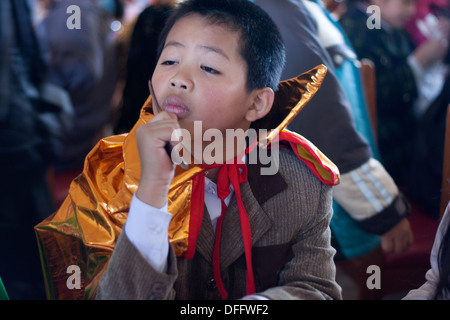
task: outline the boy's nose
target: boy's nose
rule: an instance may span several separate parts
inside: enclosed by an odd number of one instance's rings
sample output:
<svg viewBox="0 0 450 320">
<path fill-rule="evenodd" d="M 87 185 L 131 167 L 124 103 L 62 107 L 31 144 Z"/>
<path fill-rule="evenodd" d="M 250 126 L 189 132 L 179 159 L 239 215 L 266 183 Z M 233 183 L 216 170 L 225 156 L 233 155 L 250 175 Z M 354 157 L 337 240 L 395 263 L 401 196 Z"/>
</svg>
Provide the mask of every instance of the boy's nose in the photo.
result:
<svg viewBox="0 0 450 320">
<path fill-rule="evenodd" d="M 180 76 L 182 75 L 177 75 L 171 79 L 170 83 L 171 87 L 178 89 L 185 90 L 190 90 L 192 86 L 192 84 L 190 80 L 185 77 Z"/>
<path fill-rule="evenodd" d="M 182 82 L 177 80 L 173 80 L 172 82 L 171 80 L 171 86 L 174 87 L 182 89 L 187 89 L 187 85 L 186 84 Z"/>
</svg>

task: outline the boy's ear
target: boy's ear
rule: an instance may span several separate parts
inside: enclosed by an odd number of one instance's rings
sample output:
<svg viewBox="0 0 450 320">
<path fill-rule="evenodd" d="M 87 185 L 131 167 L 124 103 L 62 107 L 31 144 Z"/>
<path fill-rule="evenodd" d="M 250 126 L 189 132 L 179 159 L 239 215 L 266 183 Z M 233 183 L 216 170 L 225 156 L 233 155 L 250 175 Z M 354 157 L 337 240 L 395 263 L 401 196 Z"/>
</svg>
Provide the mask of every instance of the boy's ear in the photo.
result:
<svg viewBox="0 0 450 320">
<path fill-rule="evenodd" d="M 272 107 L 274 100 L 274 91 L 268 87 L 263 87 L 265 88 L 255 89 L 253 93 L 253 103 L 248 110 L 246 114 L 246 120 L 252 122 L 257 120 L 263 117 L 268 114 Z"/>
</svg>

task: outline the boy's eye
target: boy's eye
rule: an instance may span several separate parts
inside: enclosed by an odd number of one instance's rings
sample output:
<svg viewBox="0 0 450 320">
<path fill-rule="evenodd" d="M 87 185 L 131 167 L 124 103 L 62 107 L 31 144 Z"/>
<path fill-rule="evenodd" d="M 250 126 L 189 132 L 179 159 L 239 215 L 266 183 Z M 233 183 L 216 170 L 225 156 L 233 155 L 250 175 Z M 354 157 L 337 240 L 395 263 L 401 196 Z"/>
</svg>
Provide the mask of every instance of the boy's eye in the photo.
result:
<svg viewBox="0 0 450 320">
<path fill-rule="evenodd" d="M 165 65 L 175 65 L 176 63 L 176 61 L 168 60 L 164 61 L 160 64 Z"/>
<path fill-rule="evenodd" d="M 209 73 L 216 74 L 220 74 L 220 72 L 210 67 L 206 66 L 202 66 L 201 69 Z"/>
</svg>

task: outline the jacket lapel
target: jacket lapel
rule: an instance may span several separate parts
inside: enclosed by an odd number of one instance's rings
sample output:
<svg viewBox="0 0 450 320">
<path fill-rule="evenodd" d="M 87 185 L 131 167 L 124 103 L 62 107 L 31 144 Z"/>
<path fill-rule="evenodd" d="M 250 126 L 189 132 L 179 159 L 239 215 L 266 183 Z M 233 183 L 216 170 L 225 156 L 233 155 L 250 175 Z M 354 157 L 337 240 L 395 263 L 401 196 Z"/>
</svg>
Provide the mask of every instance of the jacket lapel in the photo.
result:
<svg viewBox="0 0 450 320">
<path fill-rule="evenodd" d="M 208 262 L 212 262 L 214 244 L 215 234 L 208 210 L 205 205 L 203 216 L 201 229 L 199 235 L 197 239 L 196 247 L 196 251 L 202 255 Z"/>
<path fill-rule="evenodd" d="M 221 254 L 221 267 L 224 268 L 241 256 L 244 252 L 243 242 L 241 232 L 241 228 L 237 203 L 235 195 L 231 198 L 222 226 L 222 230 L 220 252 L 227 252 L 227 254 Z M 252 243 L 256 242 L 266 231 L 270 229 L 272 222 L 251 192 L 248 182 L 244 182 L 241 186 L 242 199 L 246 205 L 246 209 L 249 219 L 252 231 Z M 208 211 L 205 206 L 203 217 L 201 230 L 197 239 L 196 247 L 196 251 L 204 257 L 208 261 L 212 263 L 212 259 L 214 247 L 215 233 Z"/>
<path fill-rule="evenodd" d="M 235 195 L 233 196 L 223 221 L 221 238 L 220 243 L 220 265 L 222 270 L 226 268 L 243 254 L 244 254 L 244 249 L 237 203 Z M 244 182 L 241 186 L 241 194 L 249 220 L 252 232 L 252 243 L 254 243 L 271 228 L 272 222 L 253 195 L 248 182 Z"/>
<path fill-rule="evenodd" d="M 271 227 L 273 223 L 271 219 L 262 208 L 263 203 L 287 188 L 287 184 L 283 178 L 279 173 L 272 175 L 261 175 L 261 171 L 262 166 L 259 164 L 250 164 L 247 166 L 248 172 L 248 180 L 240 185 L 242 199 L 250 222 L 252 237 L 252 244 L 255 244 Z M 220 249 L 220 264 L 222 270 L 226 268 L 244 253 L 244 249 L 237 203 L 235 193 L 229 205 L 223 222 Z M 221 253 L 226 252 L 226 254 Z"/>
</svg>

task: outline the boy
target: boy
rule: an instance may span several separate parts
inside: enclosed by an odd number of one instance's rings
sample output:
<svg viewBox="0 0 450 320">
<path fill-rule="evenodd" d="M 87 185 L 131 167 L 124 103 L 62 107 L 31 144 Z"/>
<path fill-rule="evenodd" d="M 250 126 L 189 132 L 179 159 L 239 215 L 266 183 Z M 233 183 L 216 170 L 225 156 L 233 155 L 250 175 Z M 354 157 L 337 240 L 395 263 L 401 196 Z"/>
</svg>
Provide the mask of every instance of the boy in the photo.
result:
<svg viewBox="0 0 450 320">
<path fill-rule="evenodd" d="M 96 223 L 95 228 L 104 224 L 104 236 L 112 242 L 104 241 L 95 248 L 114 246 L 114 251 L 107 265 L 97 252 L 94 274 L 100 268 L 107 269 L 89 282 L 87 291 L 96 291 L 97 299 L 235 299 L 239 298 L 294 299 L 341 299 L 340 289 L 335 281 L 334 250 L 331 246 L 329 224 L 332 212 L 330 185 L 337 183 L 337 170 L 308 143 L 312 167 L 298 159 L 299 154 L 289 149 L 279 149 L 279 171 L 271 175 L 260 175 L 260 164 L 229 164 L 230 157 L 223 158 L 224 165 L 219 163 L 208 167 L 202 164 L 186 170 L 177 167 L 176 172 L 165 147 L 176 129 L 183 129 L 195 136 L 195 121 L 200 121 L 204 130 L 215 129 L 224 134 L 230 129 L 247 131 L 251 124 L 267 115 L 271 109 L 284 61 L 284 47 L 275 25 L 263 11 L 246 0 L 219 1 L 195 0 L 183 2 L 169 20 L 162 34 L 159 59 L 151 81 L 154 89 L 153 108 L 158 101 L 163 110 L 146 123 L 141 122 L 123 143 L 124 172 L 118 175 L 114 166 L 100 163 L 114 156 L 114 144 L 119 138 L 100 148 L 102 152 L 91 153 L 88 158 L 103 157 L 98 166 L 116 172 L 116 177 L 123 178 L 122 184 L 108 177 L 117 187 L 97 195 L 97 199 L 113 192 L 110 202 L 102 204 L 115 213 Z M 116 244 L 110 234 L 117 231 L 111 221 L 125 222 L 120 207 L 127 207 L 122 195 L 135 190 L 124 229 Z M 240 159 L 243 149 L 233 149 L 233 157 Z M 320 172 L 328 171 L 332 178 L 323 180 Z M 92 186 L 90 181 L 80 181 L 85 190 Z M 139 162 L 134 158 L 135 142 L 139 151 Z M 201 141 L 203 154 L 211 144 Z M 190 209 L 188 216 L 180 214 L 186 206 Z M 137 188 L 123 189 L 124 185 L 133 185 Z M 95 226 L 90 220 L 83 225 Z"/>
</svg>

